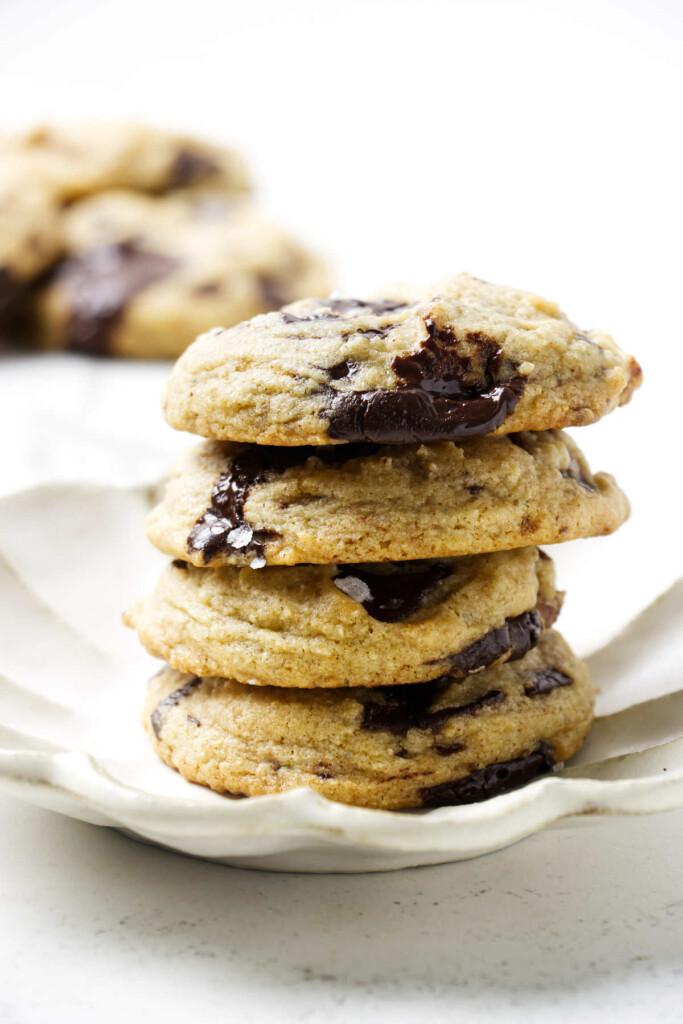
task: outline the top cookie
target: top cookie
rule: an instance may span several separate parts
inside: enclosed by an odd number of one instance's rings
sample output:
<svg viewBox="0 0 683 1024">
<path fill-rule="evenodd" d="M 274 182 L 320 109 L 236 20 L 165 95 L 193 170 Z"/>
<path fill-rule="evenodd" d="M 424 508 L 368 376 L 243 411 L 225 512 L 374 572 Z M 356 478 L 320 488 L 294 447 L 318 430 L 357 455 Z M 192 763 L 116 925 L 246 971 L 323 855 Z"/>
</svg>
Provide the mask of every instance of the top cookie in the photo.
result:
<svg viewBox="0 0 683 1024">
<path fill-rule="evenodd" d="M 347 298 L 307 299 L 226 330 L 216 329 L 198 338 L 178 361 L 165 390 L 164 411 L 171 426 L 210 438 L 284 446 L 364 441 L 392 444 L 459 439 L 497 433 L 567 427 L 591 423 L 630 398 L 641 377 L 640 366 L 601 331 L 581 332 L 554 304 L 536 296 L 461 274 L 424 291 L 395 285 L 369 301 Z"/>
<path fill-rule="evenodd" d="M 42 126 L 0 141 L 0 159 L 23 163 L 27 179 L 39 179 L 52 188 L 62 201 L 69 201 L 113 188 L 155 193 L 205 185 L 226 191 L 240 193 L 249 191 L 249 179 L 242 157 L 232 150 L 209 144 L 187 136 L 132 124 L 118 124 L 93 122 Z"/>
</svg>

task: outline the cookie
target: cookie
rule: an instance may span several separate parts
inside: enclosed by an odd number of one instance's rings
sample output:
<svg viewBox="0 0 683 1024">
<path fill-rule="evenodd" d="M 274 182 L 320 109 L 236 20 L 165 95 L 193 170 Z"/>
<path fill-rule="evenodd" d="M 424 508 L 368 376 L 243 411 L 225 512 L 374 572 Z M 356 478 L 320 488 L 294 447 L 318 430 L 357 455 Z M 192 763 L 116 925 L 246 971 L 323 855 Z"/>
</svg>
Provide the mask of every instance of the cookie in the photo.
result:
<svg viewBox="0 0 683 1024">
<path fill-rule="evenodd" d="M 399 447 L 362 444 L 313 448 L 244 447 L 225 442 L 205 442 L 187 452 L 174 470 L 161 503 L 149 515 L 146 535 L 163 552 L 196 565 L 275 565 L 380 562 L 474 554 L 611 533 L 628 517 L 629 505 L 611 476 L 601 473 L 593 475 L 572 438 L 561 432 L 550 431 Z"/>
<path fill-rule="evenodd" d="M 260 570 L 231 567 L 200 569 L 181 561 L 172 562 L 162 575 L 152 595 L 134 605 L 125 617 L 149 652 L 179 670 L 199 675 L 225 676 L 250 684 L 304 687 L 375 686 L 421 682 L 447 673 L 463 676 L 508 659 L 520 657 L 534 646 L 559 613 L 561 598 L 556 589 L 552 561 L 534 548 L 442 560 L 365 565 L 273 567 Z"/>
<path fill-rule="evenodd" d="M 43 181 L 63 201 L 67 202 L 108 189 L 126 189 L 154 193 L 206 186 L 237 194 L 248 192 L 250 185 L 245 165 L 240 155 L 228 148 L 209 144 L 184 135 L 131 124 L 93 122 L 41 126 L 3 140 L 0 144 L 0 162 L 7 160 L 22 161 L 27 179 Z"/>
<path fill-rule="evenodd" d="M 551 631 L 524 657 L 461 679 L 445 676 L 431 682 L 376 689 L 305 690 L 248 686 L 229 679 L 195 677 L 168 668 L 151 681 L 142 720 L 157 754 L 190 781 L 208 786 L 217 791 L 250 796 L 281 793 L 303 785 L 342 803 L 388 809 L 429 807 L 476 802 L 504 793 L 561 764 L 580 749 L 592 720 L 594 691 L 586 669 L 558 633 Z"/>
<path fill-rule="evenodd" d="M 0 160 L 0 313 L 22 294 L 29 283 L 49 267 L 59 254 L 63 246 L 60 207 L 53 192 L 39 181 L 26 180 L 20 167 Z"/>
<path fill-rule="evenodd" d="M 226 330 L 214 330 L 197 339 L 176 365 L 165 390 L 165 417 L 173 427 L 209 438 L 272 445 L 322 445 L 344 442 L 399 444 L 468 438 L 490 434 L 590 424 L 629 399 L 641 376 L 640 366 L 600 330 L 582 332 L 552 303 L 533 295 L 461 274 L 422 291 L 402 286 L 387 289 L 370 301 L 348 298 L 308 299 Z"/>
<path fill-rule="evenodd" d="M 330 283 L 324 265 L 294 240 L 260 217 L 250 204 L 216 192 L 188 192 L 165 196 L 147 196 L 130 192 L 110 191 L 75 204 L 64 216 L 65 257 L 37 300 L 37 337 L 40 345 L 92 354 L 152 358 L 176 357 L 198 332 L 216 323 L 230 325 Z"/>
</svg>

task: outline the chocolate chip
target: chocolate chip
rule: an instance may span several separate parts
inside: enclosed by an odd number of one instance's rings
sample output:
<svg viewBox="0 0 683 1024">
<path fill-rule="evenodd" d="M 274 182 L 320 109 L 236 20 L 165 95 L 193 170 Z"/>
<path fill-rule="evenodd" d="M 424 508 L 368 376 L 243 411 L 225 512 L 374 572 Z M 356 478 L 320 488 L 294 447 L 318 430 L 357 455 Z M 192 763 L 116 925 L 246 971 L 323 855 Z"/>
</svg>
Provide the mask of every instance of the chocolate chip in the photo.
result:
<svg viewBox="0 0 683 1024">
<path fill-rule="evenodd" d="M 534 675 L 530 685 L 526 686 L 524 692 L 527 697 L 534 697 L 548 693 L 559 687 L 565 687 L 573 684 L 573 678 L 556 668 L 544 668 Z"/>
<path fill-rule="evenodd" d="M 434 562 L 420 569 L 421 563 L 415 563 L 416 568 L 411 568 L 411 563 L 390 564 L 385 571 L 378 567 L 374 569 L 352 565 L 342 566 L 333 580 L 334 585 L 346 595 L 361 604 L 370 616 L 380 621 L 393 623 L 405 620 L 421 606 L 440 581 L 452 574 L 452 567 L 446 562 Z"/>
<path fill-rule="evenodd" d="M 201 727 L 201 722 L 194 716 L 189 714 L 186 716 L 186 720 L 197 727 Z"/>
<path fill-rule="evenodd" d="M 403 736 L 412 728 L 439 732 L 449 719 L 454 717 L 475 715 L 485 707 L 501 703 L 506 698 L 502 691 L 492 690 L 465 704 L 451 706 L 433 711 L 429 710 L 440 694 L 452 684 L 453 680 L 449 675 L 428 682 L 378 688 L 372 691 L 372 698 L 364 703 L 361 727 L 370 731 L 384 731 Z"/>
<path fill-rule="evenodd" d="M 329 464 L 341 464 L 357 457 L 374 454 L 379 446 L 360 445 L 282 447 L 254 445 L 247 446 L 232 459 L 228 470 L 219 477 L 212 491 L 210 506 L 194 526 L 188 538 L 188 550 L 201 552 L 206 564 L 219 552 L 241 553 L 252 555 L 251 567 L 260 568 L 266 564 L 263 539 L 258 537 L 244 516 L 244 507 L 251 487 L 294 466 L 301 465 L 314 456 Z"/>
<path fill-rule="evenodd" d="M 195 677 L 160 701 L 157 706 L 151 714 L 150 721 L 156 738 L 159 740 L 165 719 L 165 713 L 169 708 L 177 706 L 181 700 L 189 696 L 194 689 L 201 684 L 202 680 L 198 677 Z"/>
<path fill-rule="evenodd" d="M 174 568 L 186 571 L 190 568 L 188 562 L 180 559 L 174 559 L 171 564 Z"/>
<path fill-rule="evenodd" d="M 171 167 L 167 182 L 167 189 L 182 188 L 196 184 L 215 175 L 221 170 L 217 163 L 206 156 L 188 148 L 184 148 L 179 151 Z"/>
<path fill-rule="evenodd" d="M 464 743 L 460 742 L 454 742 L 450 743 L 436 743 L 435 748 L 436 752 L 441 756 L 449 756 L 463 751 L 466 747 Z"/>
<path fill-rule="evenodd" d="M 129 241 L 104 246 L 65 260 L 55 272 L 54 279 L 66 292 L 70 305 L 70 318 L 67 330 L 67 347 L 73 351 L 89 354 L 106 355 L 108 351 L 112 332 L 132 298 L 149 285 L 169 275 L 178 265 L 178 261 L 163 255 L 143 250 L 134 242 Z"/>
<path fill-rule="evenodd" d="M 537 750 L 514 760 L 492 764 L 472 772 L 464 778 L 421 789 L 423 807 L 434 807 L 465 804 L 479 802 L 508 792 L 551 770 L 555 762 L 552 749 L 546 743 L 541 743 Z"/>
<path fill-rule="evenodd" d="M 568 452 L 570 457 L 568 467 L 561 471 L 561 475 L 565 478 L 571 479 L 577 482 L 580 486 L 589 491 L 593 492 L 597 489 L 594 482 L 585 476 L 579 460 L 575 454 L 568 448 Z"/>
<path fill-rule="evenodd" d="M 534 609 L 513 617 L 507 618 L 502 626 L 492 630 L 459 652 L 449 656 L 447 660 L 452 676 L 463 677 L 494 664 L 505 657 L 509 660 L 518 660 L 539 643 L 543 633 L 543 622 L 538 611 Z"/>
</svg>

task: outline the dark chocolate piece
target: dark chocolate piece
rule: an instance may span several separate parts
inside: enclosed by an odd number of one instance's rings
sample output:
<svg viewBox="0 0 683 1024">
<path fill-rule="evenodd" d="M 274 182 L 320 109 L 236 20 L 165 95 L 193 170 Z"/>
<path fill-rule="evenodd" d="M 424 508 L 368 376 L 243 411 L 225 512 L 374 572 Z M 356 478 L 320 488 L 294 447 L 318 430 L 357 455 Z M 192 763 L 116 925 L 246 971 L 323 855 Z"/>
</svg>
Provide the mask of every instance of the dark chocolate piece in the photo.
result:
<svg viewBox="0 0 683 1024">
<path fill-rule="evenodd" d="M 452 567 L 446 562 L 437 561 L 411 570 L 411 563 L 390 563 L 397 571 L 384 572 L 354 565 L 343 565 L 333 580 L 334 585 L 345 594 L 362 605 L 370 616 L 380 621 L 393 623 L 405 620 L 421 606 L 440 581 L 452 574 Z"/>
<path fill-rule="evenodd" d="M 212 491 L 210 506 L 194 526 L 188 538 L 188 550 L 202 552 L 205 564 L 221 551 L 250 553 L 254 555 L 253 567 L 262 567 L 265 563 L 263 538 L 259 538 L 244 517 L 244 506 L 251 487 L 294 466 L 301 465 L 314 456 L 329 464 L 341 464 L 357 457 L 374 454 L 378 446 L 354 444 L 356 445 L 283 447 L 252 445 L 246 447 L 233 458 L 227 471 L 220 475 Z"/>
<path fill-rule="evenodd" d="M 327 369 L 327 371 L 331 380 L 338 380 L 347 378 L 359 369 L 358 364 L 346 360 L 344 360 Z"/>
<path fill-rule="evenodd" d="M 333 393 L 322 413 L 329 419 L 328 434 L 333 440 L 352 441 L 372 441 L 384 444 L 404 444 L 430 442 L 444 440 L 460 440 L 492 433 L 502 425 L 515 408 L 521 390 L 518 384 L 511 383 L 493 388 L 488 393 L 466 400 L 454 400 L 445 395 L 429 394 L 418 388 L 398 387 L 394 390 L 352 391 Z"/>
<path fill-rule="evenodd" d="M 373 699 L 364 703 L 361 727 L 371 731 L 386 731 L 403 737 L 411 729 L 415 728 L 438 733 L 452 717 L 473 716 L 484 707 L 501 703 L 505 698 L 503 691 L 491 690 L 478 698 L 465 704 L 446 707 L 433 711 L 428 710 L 454 679 L 450 676 L 442 676 L 437 679 L 422 683 L 383 687 L 373 690 Z M 376 700 L 377 695 L 384 699 Z"/>
<path fill-rule="evenodd" d="M 7 267 L 0 267 L 0 311 L 13 300 L 20 291 L 20 286 L 13 274 Z"/>
<path fill-rule="evenodd" d="M 466 804 L 480 802 L 508 792 L 551 770 L 555 763 L 552 749 L 544 742 L 536 750 L 522 757 L 506 762 L 496 763 L 474 771 L 464 778 L 421 789 L 423 807 L 435 807 Z"/>
<path fill-rule="evenodd" d="M 569 448 L 570 460 L 567 469 L 561 471 L 561 475 L 565 478 L 571 479 L 577 482 L 580 486 L 589 491 L 593 492 L 597 489 L 593 481 L 589 480 L 584 474 L 580 463 L 575 454 Z"/>
<path fill-rule="evenodd" d="M 174 559 L 171 563 L 173 567 L 177 569 L 186 571 L 189 569 L 189 565 L 187 561 L 179 559 Z"/>
<path fill-rule="evenodd" d="M 66 259 L 55 272 L 55 279 L 67 292 L 71 308 L 70 319 L 67 330 L 67 347 L 72 351 L 94 355 L 107 355 L 112 331 L 132 298 L 150 284 L 169 275 L 178 264 L 177 260 L 139 248 L 135 242 L 128 241 L 99 247 L 83 254 Z"/>
<path fill-rule="evenodd" d="M 166 710 L 179 704 L 181 700 L 189 696 L 196 687 L 201 684 L 202 678 L 195 677 L 161 700 L 150 716 L 150 721 L 156 738 L 159 740 L 164 723 Z"/>
<path fill-rule="evenodd" d="M 526 686 L 524 692 L 527 697 L 534 697 L 548 693 L 557 688 L 572 685 L 574 681 L 572 677 L 555 668 L 544 668 L 534 675 L 530 685 Z"/>
<path fill-rule="evenodd" d="M 502 626 L 491 631 L 447 659 L 451 674 L 457 677 L 463 677 L 483 668 L 493 665 L 507 655 L 506 660 L 515 660 L 522 657 L 540 642 L 544 629 L 541 617 L 538 610 L 534 609 L 513 617 L 507 618 Z"/>
<path fill-rule="evenodd" d="M 366 314 L 381 316 L 408 308 L 408 303 L 391 300 L 367 301 L 351 298 L 317 299 L 321 309 L 300 317 L 288 312 L 282 313 L 282 318 L 285 323 L 289 324 L 310 322 L 318 320 L 336 320 Z M 372 333 L 371 329 L 366 333 Z"/>
<path fill-rule="evenodd" d="M 515 408 L 524 385 L 520 378 L 501 383 L 496 380 L 502 362 L 502 353 L 496 341 L 479 332 L 469 332 L 461 340 L 449 330 L 439 328 L 431 318 L 425 321 L 428 336 L 416 351 L 393 357 L 392 368 L 400 381 L 396 388 L 367 391 L 336 391 L 330 387 L 328 401 L 322 413 L 329 419 L 328 434 L 335 440 L 353 441 L 364 440 L 392 444 L 460 439 L 488 434 L 500 427 Z"/>
<path fill-rule="evenodd" d="M 448 756 L 462 752 L 465 748 L 465 743 L 455 741 L 453 742 L 435 743 L 435 751 L 441 756 Z"/>
<path fill-rule="evenodd" d="M 205 155 L 190 149 L 180 149 L 171 167 L 167 183 L 167 189 L 173 189 L 187 187 L 198 183 L 217 174 L 220 170 L 219 165 Z"/>
</svg>

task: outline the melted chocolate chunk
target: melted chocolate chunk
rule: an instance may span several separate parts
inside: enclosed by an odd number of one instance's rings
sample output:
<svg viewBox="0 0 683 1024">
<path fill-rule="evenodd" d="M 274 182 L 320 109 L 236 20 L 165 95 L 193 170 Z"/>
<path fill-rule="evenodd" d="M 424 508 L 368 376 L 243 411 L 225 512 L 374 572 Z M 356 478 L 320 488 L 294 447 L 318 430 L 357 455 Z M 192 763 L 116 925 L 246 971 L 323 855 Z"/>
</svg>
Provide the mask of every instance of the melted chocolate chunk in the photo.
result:
<svg viewBox="0 0 683 1024">
<path fill-rule="evenodd" d="M 452 717 L 472 716 L 485 707 L 500 703 L 506 698 L 502 691 L 492 690 L 467 704 L 450 706 L 433 711 L 428 710 L 431 706 L 453 681 L 452 676 L 443 676 L 429 682 L 383 687 L 373 691 L 373 696 L 383 697 L 381 701 L 374 699 L 364 703 L 361 727 L 370 731 L 386 731 L 403 737 L 411 729 L 415 728 L 438 733 Z"/>
<path fill-rule="evenodd" d="M 353 298 L 323 299 L 325 305 L 338 316 L 359 315 L 367 314 L 381 316 L 407 309 L 409 304 L 401 301 L 387 300 L 367 301 Z"/>
<path fill-rule="evenodd" d="M 358 370 L 358 364 L 347 360 L 344 360 L 327 369 L 327 371 L 331 380 L 338 380 L 347 378 Z"/>
<path fill-rule="evenodd" d="M 210 506 L 194 526 L 188 538 L 188 550 L 201 552 L 206 564 L 219 552 L 241 552 L 253 555 L 252 568 L 259 568 L 265 565 L 264 544 L 244 517 L 244 506 L 251 487 L 292 467 L 305 463 L 308 458 L 315 456 L 327 464 L 341 464 L 357 457 L 374 454 L 378 446 L 355 444 L 356 445 L 283 447 L 252 445 L 246 447 L 233 458 L 227 471 L 220 475 L 212 491 Z"/>
<path fill-rule="evenodd" d="M 440 581 L 452 574 L 452 567 L 444 562 L 433 562 L 424 568 L 410 569 L 410 563 L 393 564 L 397 571 L 391 572 L 375 571 L 352 565 L 343 566 L 333 580 L 334 585 L 345 594 L 362 605 L 370 616 L 380 621 L 393 623 L 405 620 L 421 606 Z"/>
<path fill-rule="evenodd" d="M 151 714 L 150 721 L 156 738 L 159 740 L 165 719 L 165 713 L 169 708 L 177 706 L 181 700 L 189 696 L 196 687 L 201 684 L 202 680 L 198 677 L 194 677 L 181 687 L 164 698 L 160 702 Z"/>
<path fill-rule="evenodd" d="M 494 664 L 507 655 L 507 660 L 516 660 L 522 657 L 540 641 L 544 629 L 541 615 L 534 609 L 514 617 L 507 618 L 502 626 L 489 632 L 459 652 L 448 657 L 451 674 L 457 677 L 463 677 Z"/>
<path fill-rule="evenodd" d="M 392 367 L 397 376 L 408 385 L 417 387 L 426 392 L 466 398 L 478 396 L 491 390 L 495 385 L 494 374 L 499 370 L 502 359 L 502 353 L 496 341 L 478 332 L 468 332 L 463 340 L 458 339 L 450 330 L 439 328 L 431 318 L 424 322 L 429 335 L 417 351 L 393 358 Z"/>
<path fill-rule="evenodd" d="M 71 307 L 71 313 L 67 333 L 67 346 L 70 350 L 87 354 L 105 355 L 108 351 L 112 331 L 132 298 L 150 284 L 169 275 L 179 263 L 175 260 L 161 254 L 144 251 L 131 241 L 104 246 L 65 260 L 56 271 L 55 279 L 67 292 Z"/>
<path fill-rule="evenodd" d="M 171 564 L 175 568 L 181 570 L 187 571 L 189 567 L 188 562 L 184 560 L 178 559 L 174 559 Z"/>
<path fill-rule="evenodd" d="M 181 188 L 193 185 L 217 174 L 220 169 L 219 165 L 206 156 L 190 149 L 180 149 L 171 167 L 167 183 L 167 189 Z"/>
<path fill-rule="evenodd" d="M 596 492 L 596 487 L 593 481 L 589 480 L 584 474 L 580 463 L 575 454 L 569 448 L 570 460 L 567 469 L 561 471 L 561 475 L 565 478 L 571 479 L 577 482 L 580 486 L 589 491 Z"/>
<path fill-rule="evenodd" d="M 12 300 L 17 294 L 19 290 L 19 285 L 11 271 L 8 268 L 0 267 L 0 310 L 5 306 L 9 305 Z"/>
<path fill-rule="evenodd" d="M 359 316 L 365 314 L 381 316 L 408 308 L 409 304 L 395 301 L 366 301 L 350 298 L 337 298 L 317 300 L 321 309 L 303 316 L 297 316 L 288 312 L 281 313 L 283 321 L 288 324 L 310 322 L 318 320 L 336 320 L 351 316 Z M 366 332 L 357 333 L 374 333 L 374 329 L 370 329 Z"/>
<path fill-rule="evenodd" d="M 499 428 L 516 407 L 520 388 L 509 383 L 492 389 L 489 393 L 467 400 L 453 400 L 447 396 L 426 394 L 418 388 L 399 387 L 394 390 L 380 390 L 365 392 L 340 392 L 333 394 L 323 412 L 329 420 L 328 433 L 333 440 L 355 441 L 364 440 L 387 444 L 403 444 L 462 439 L 481 436 L 492 432 Z"/>
<path fill-rule="evenodd" d="M 422 801 L 424 807 L 436 807 L 480 802 L 508 792 L 551 770 L 555 762 L 552 749 L 543 742 L 537 750 L 523 757 L 506 762 L 496 763 L 474 771 L 464 778 L 422 789 Z"/>
<path fill-rule="evenodd" d="M 556 668 L 544 668 L 534 675 L 530 685 L 525 687 L 524 693 L 528 697 L 534 697 L 548 693 L 557 688 L 572 685 L 574 679 Z"/>
<path fill-rule="evenodd" d="M 502 354 L 496 342 L 479 332 L 468 332 L 464 339 L 458 339 L 452 332 L 437 327 L 432 319 L 425 321 L 428 337 L 415 352 L 393 357 L 392 368 L 400 381 L 396 388 L 367 391 L 336 391 L 330 388 L 328 402 L 322 413 L 329 419 L 328 433 L 331 438 L 344 441 L 363 440 L 392 444 L 459 439 L 484 435 L 499 428 L 515 408 L 524 385 L 520 379 L 496 384 L 496 376 L 502 362 Z"/>
</svg>

